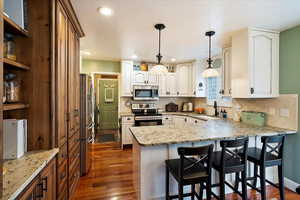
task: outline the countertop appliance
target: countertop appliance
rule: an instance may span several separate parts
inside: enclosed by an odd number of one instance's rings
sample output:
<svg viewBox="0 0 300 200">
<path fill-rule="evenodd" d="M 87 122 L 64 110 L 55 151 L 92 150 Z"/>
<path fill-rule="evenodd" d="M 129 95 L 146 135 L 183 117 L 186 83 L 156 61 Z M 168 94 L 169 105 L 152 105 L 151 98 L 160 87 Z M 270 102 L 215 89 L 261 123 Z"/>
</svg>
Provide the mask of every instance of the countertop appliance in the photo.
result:
<svg viewBox="0 0 300 200">
<path fill-rule="evenodd" d="M 134 114 L 134 118 L 135 126 L 149 126 L 162 125 L 162 113 L 161 115 L 158 111 L 158 109 L 154 103 L 146 103 L 142 104 L 134 103 L 132 105 L 132 111 Z"/>
<path fill-rule="evenodd" d="M 182 111 L 185 112 L 193 112 L 193 103 L 189 102 L 184 102 L 186 103 L 183 103 Z"/>
<path fill-rule="evenodd" d="M 19 120 L 15 119 L 6 119 L 4 120 L 3 121 L 3 129 L 4 133 L 3 136 L 3 151 L 4 159 L 17 159 L 23 156 L 26 151 L 27 153 L 27 120 L 23 119 Z"/>
<path fill-rule="evenodd" d="M 90 154 L 91 148 L 91 144 L 94 143 L 94 131 L 93 112 L 92 101 L 93 87 L 92 80 L 91 76 L 83 74 L 81 74 L 80 77 L 80 168 L 81 176 L 87 174 L 90 168 L 91 162 Z"/>
<path fill-rule="evenodd" d="M 155 85 L 133 85 L 133 99 L 136 100 L 158 100 L 159 98 L 159 86 Z"/>
<path fill-rule="evenodd" d="M 165 106 L 166 113 L 167 112 L 178 112 L 178 105 L 172 102 L 170 103 Z"/>
</svg>

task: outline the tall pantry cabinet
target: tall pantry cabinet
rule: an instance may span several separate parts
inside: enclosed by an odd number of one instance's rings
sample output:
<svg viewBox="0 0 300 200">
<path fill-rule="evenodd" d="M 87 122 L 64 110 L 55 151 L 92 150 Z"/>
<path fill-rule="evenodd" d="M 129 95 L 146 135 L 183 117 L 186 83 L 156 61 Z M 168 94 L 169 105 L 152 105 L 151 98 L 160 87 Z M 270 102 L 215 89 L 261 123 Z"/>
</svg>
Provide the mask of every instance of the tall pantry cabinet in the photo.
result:
<svg viewBox="0 0 300 200">
<path fill-rule="evenodd" d="M 56 38 L 57 36 L 56 45 L 56 89 L 56 121 L 57 147 L 61 148 L 58 158 L 57 183 L 58 199 L 70 199 L 76 188 L 80 174 L 80 144 L 79 131 L 80 127 L 79 120 L 79 108 L 80 74 L 79 69 L 80 55 L 79 38 L 84 35 L 82 30 L 75 16 L 70 2 L 61 0 L 56 3 Z"/>
</svg>

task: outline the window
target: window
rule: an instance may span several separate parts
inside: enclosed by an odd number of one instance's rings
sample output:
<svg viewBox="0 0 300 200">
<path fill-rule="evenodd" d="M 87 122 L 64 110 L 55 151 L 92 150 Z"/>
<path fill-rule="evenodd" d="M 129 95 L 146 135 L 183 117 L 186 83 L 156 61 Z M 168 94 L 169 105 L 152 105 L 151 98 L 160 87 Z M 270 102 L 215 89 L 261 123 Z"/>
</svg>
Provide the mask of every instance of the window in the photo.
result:
<svg viewBox="0 0 300 200">
<path fill-rule="evenodd" d="M 226 107 L 232 107 L 232 98 L 230 97 L 225 97 L 223 96 L 219 93 L 222 86 L 222 76 L 220 76 L 218 77 L 207 78 L 206 80 L 207 90 L 206 89 L 207 97 L 207 104 L 212 106 L 213 104 L 214 106 L 214 101 L 217 101 L 217 105 L 219 106 Z M 221 68 L 218 69 L 220 75 L 222 75 Z"/>
</svg>

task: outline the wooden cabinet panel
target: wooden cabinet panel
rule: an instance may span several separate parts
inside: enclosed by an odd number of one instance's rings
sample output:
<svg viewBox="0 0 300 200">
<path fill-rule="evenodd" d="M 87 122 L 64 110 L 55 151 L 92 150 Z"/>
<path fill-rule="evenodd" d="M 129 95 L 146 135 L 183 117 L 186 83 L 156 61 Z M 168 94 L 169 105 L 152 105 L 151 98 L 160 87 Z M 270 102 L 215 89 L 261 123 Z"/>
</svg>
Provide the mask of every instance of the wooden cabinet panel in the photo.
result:
<svg viewBox="0 0 300 200">
<path fill-rule="evenodd" d="M 37 186 L 39 182 L 39 180 L 37 177 L 24 191 L 17 199 L 20 200 L 34 200 L 36 199 L 37 191 Z"/>
<path fill-rule="evenodd" d="M 79 142 L 80 142 L 79 138 L 80 132 L 78 131 L 76 131 L 71 138 L 68 139 L 68 148 L 69 156 L 70 154 L 74 149 L 75 148 L 79 146 Z"/>
<path fill-rule="evenodd" d="M 57 127 L 57 134 L 58 146 L 62 146 L 66 142 L 67 138 L 67 119 L 68 115 L 67 102 L 67 77 L 66 79 L 67 71 L 67 66 L 68 62 L 67 57 L 68 45 L 67 41 L 68 35 L 68 28 L 67 17 L 61 5 L 58 2 L 57 11 L 57 66 L 56 70 L 57 76 L 56 74 L 57 79 L 56 88 L 56 109 L 57 117 L 56 121 Z"/>
<path fill-rule="evenodd" d="M 67 186 L 68 171 L 68 167 L 67 163 L 68 165 L 67 159 L 59 168 L 58 166 L 57 175 L 57 193 L 58 195 L 63 192 L 63 190 L 65 186 L 66 184 Z"/>
<path fill-rule="evenodd" d="M 67 160 L 68 156 L 68 154 L 67 143 L 66 143 L 60 148 L 57 158 L 58 167 L 62 165 L 65 160 Z"/>
<path fill-rule="evenodd" d="M 76 187 L 80 177 L 80 161 L 78 157 L 75 161 L 75 164 L 72 166 L 71 167 L 69 179 L 69 195 L 71 199 L 72 195 L 73 194 L 74 194 Z"/>
<path fill-rule="evenodd" d="M 39 199 L 44 200 L 55 200 L 56 198 L 56 161 L 54 158 L 48 165 L 41 173 L 41 179 L 39 184 L 41 184 L 41 190 L 42 198 Z"/>
</svg>

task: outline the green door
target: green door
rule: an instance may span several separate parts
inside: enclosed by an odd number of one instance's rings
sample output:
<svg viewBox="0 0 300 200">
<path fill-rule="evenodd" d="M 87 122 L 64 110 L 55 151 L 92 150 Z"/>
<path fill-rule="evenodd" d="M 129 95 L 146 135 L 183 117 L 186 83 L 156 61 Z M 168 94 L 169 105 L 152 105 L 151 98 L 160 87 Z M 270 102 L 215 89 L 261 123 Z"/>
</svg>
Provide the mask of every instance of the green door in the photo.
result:
<svg viewBox="0 0 300 200">
<path fill-rule="evenodd" d="M 100 127 L 101 130 L 106 129 L 118 129 L 118 80 L 108 79 L 98 79 L 98 84 L 99 94 L 98 99 L 99 97 L 99 111 L 100 119 L 99 118 L 100 125 L 99 123 Z"/>
</svg>

